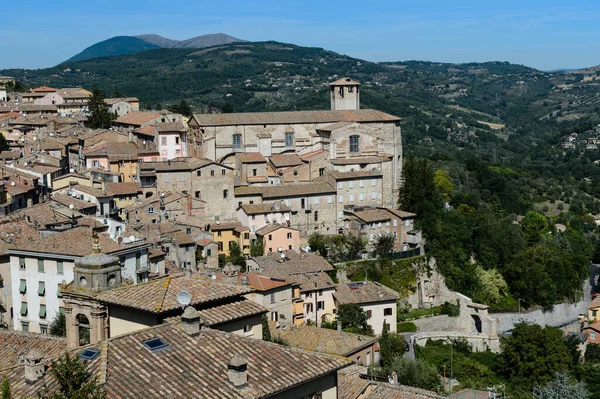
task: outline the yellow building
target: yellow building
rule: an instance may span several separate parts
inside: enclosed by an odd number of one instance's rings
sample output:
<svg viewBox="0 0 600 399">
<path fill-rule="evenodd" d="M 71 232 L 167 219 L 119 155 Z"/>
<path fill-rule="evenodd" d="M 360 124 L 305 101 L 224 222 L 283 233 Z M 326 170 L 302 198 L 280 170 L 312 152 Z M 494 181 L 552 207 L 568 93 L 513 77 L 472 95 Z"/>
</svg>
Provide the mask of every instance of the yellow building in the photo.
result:
<svg viewBox="0 0 600 399">
<path fill-rule="evenodd" d="M 213 240 L 217 243 L 219 251 L 219 255 L 229 256 L 231 243 L 234 242 L 238 244 L 243 254 L 249 257 L 250 253 L 250 229 L 238 222 L 217 222 L 209 225 L 208 227 L 213 236 Z"/>
<path fill-rule="evenodd" d="M 112 195 L 116 207 L 119 211 L 119 215 L 124 221 L 125 217 L 120 213 L 125 207 L 134 203 L 142 194 L 142 189 L 140 183 L 130 182 L 116 183 L 104 182 L 104 187 L 107 192 Z"/>
<path fill-rule="evenodd" d="M 600 295 L 598 295 L 597 297 L 592 300 L 592 302 L 587 306 L 588 312 L 587 316 L 590 323 L 593 323 L 599 320 L 600 320 Z"/>
</svg>

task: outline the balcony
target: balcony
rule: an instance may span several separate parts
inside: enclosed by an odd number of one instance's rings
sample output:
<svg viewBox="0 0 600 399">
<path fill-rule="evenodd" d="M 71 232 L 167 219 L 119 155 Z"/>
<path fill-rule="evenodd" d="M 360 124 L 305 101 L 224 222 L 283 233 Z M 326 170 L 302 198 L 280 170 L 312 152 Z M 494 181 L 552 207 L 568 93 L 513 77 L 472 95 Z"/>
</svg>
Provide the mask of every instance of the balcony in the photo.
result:
<svg viewBox="0 0 600 399">
<path fill-rule="evenodd" d="M 419 245 L 421 241 L 421 232 L 417 230 L 411 230 L 407 235 L 406 242 L 411 245 Z"/>
</svg>

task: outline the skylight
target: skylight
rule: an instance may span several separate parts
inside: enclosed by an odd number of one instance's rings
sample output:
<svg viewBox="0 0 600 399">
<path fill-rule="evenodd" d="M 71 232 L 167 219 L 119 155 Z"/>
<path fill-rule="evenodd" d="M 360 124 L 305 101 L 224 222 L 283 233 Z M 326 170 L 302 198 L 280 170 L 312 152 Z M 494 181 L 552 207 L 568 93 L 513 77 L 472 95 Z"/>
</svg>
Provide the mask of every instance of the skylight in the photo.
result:
<svg viewBox="0 0 600 399">
<path fill-rule="evenodd" d="M 99 350 L 91 349 L 85 349 L 79 354 L 79 358 L 85 360 L 92 360 L 97 357 L 100 352 Z"/>
<path fill-rule="evenodd" d="M 147 348 L 153 352 L 155 352 L 163 349 L 167 347 L 168 347 L 168 343 L 161 338 L 156 337 L 158 338 L 149 339 L 151 340 L 142 341 L 142 344 Z"/>
</svg>

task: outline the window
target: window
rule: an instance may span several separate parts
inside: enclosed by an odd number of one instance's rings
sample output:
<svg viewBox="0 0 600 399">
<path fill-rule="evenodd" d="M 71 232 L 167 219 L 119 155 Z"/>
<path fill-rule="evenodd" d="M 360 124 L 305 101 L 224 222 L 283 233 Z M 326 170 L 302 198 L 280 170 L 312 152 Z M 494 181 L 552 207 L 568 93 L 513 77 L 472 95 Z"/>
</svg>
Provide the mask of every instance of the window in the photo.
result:
<svg viewBox="0 0 600 399">
<path fill-rule="evenodd" d="M 27 302 L 23 302 L 21 305 L 21 309 L 20 314 L 23 316 L 27 316 L 28 312 L 28 304 Z"/>
<path fill-rule="evenodd" d="M 285 135 L 285 146 L 288 147 L 293 147 L 294 145 L 294 133 L 292 132 L 286 132 Z"/>
<path fill-rule="evenodd" d="M 270 301 L 271 303 L 275 303 L 276 301 L 275 297 L 275 293 L 271 293 L 270 296 Z"/>
<path fill-rule="evenodd" d="M 228 198 L 228 190 L 226 189 L 224 190 L 223 191 L 223 198 L 226 199 Z"/>
<path fill-rule="evenodd" d="M 21 279 L 20 282 L 19 291 L 21 294 L 25 294 L 27 291 L 27 286 L 26 281 L 25 279 Z"/>
<path fill-rule="evenodd" d="M 186 234 L 188 234 L 188 235 L 192 233 L 191 230 L 190 226 L 189 228 L 188 226 L 186 229 Z"/>
<path fill-rule="evenodd" d="M 257 169 L 255 168 L 253 169 L 252 170 L 252 174 L 253 176 L 257 176 Z"/>
<path fill-rule="evenodd" d="M 350 153 L 358 153 L 360 152 L 359 143 L 359 136 L 357 135 L 353 135 L 349 137 L 350 141 Z"/>
<path fill-rule="evenodd" d="M 19 259 L 19 266 L 20 270 L 25 270 L 26 268 L 25 262 L 25 258 L 21 257 Z"/>
<path fill-rule="evenodd" d="M 384 316 L 391 316 L 392 314 L 392 308 L 384 308 Z"/>
<path fill-rule="evenodd" d="M 199 191 L 195 191 L 195 198 L 200 199 L 201 197 L 201 192 Z"/>
<path fill-rule="evenodd" d="M 161 137 L 161 145 L 163 146 L 167 145 L 167 138 L 165 137 Z"/>
<path fill-rule="evenodd" d="M 43 334 L 47 334 L 48 332 L 48 326 L 46 325 L 40 325 L 40 333 Z"/>
<path fill-rule="evenodd" d="M 348 182 L 349 188 L 353 188 L 353 181 L 350 181 Z"/>
<path fill-rule="evenodd" d="M 234 134 L 232 138 L 232 145 L 233 149 L 240 149 L 242 145 L 242 138 L 241 134 Z"/>
<path fill-rule="evenodd" d="M 201 177 L 201 171 L 199 170 L 195 173 L 197 173 L 197 177 Z"/>
<path fill-rule="evenodd" d="M 318 301 L 317 304 L 317 310 L 323 310 L 324 308 L 324 301 Z"/>
<path fill-rule="evenodd" d="M 378 222 L 378 228 L 381 228 L 382 226 L 382 222 Z"/>
<path fill-rule="evenodd" d="M 343 195 L 339 195 L 338 198 L 338 202 L 341 203 L 343 202 Z"/>
<path fill-rule="evenodd" d="M 244 238 L 245 240 L 249 240 L 249 233 L 244 233 Z"/>
<path fill-rule="evenodd" d="M 348 88 L 348 92 L 351 93 L 353 92 L 353 86 L 349 86 Z"/>
<path fill-rule="evenodd" d="M 289 232 L 287 234 L 287 239 L 292 239 L 292 234 L 293 233 Z"/>
<path fill-rule="evenodd" d="M 363 180 L 360 180 L 359 183 L 359 187 L 362 188 L 363 186 Z"/>
<path fill-rule="evenodd" d="M 218 249 L 219 251 L 223 251 L 223 242 L 219 241 L 218 243 L 217 241 Z"/>
<path fill-rule="evenodd" d="M 328 204 L 331 204 L 333 201 L 332 196 L 328 196 Z"/>
<path fill-rule="evenodd" d="M 170 181 L 169 175 L 167 173 L 164 177 L 164 181 L 165 183 L 169 183 Z"/>
<path fill-rule="evenodd" d="M 217 234 L 218 237 L 221 237 L 222 236 L 222 232 L 220 231 L 218 231 Z"/>
<path fill-rule="evenodd" d="M 318 290 L 318 296 L 322 296 L 323 294 L 323 290 Z"/>
<path fill-rule="evenodd" d="M 244 325 L 244 333 L 247 334 L 251 333 L 252 329 L 252 326 L 250 325 Z"/>
<path fill-rule="evenodd" d="M 377 196 L 376 192 L 373 191 L 371 195 L 371 199 L 374 200 L 378 197 Z"/>
<path fill-rule="evenodd" d="M 179 174 L 179 181 L 181 182 L 185 181 L 185 174 Z"/>
<path fill-rule="evenodd" d="M 366 311 L 367 317 L 367 318 L 371 318 L 372 316 L 372 310 L 368 310 Z"/>
<path fill-rule="evenodd" d="M 46 305 L 42 305 L 44 304 L 40 305 L 39 316 L 41 319 L 45 319 L 46 317 Z"/>
<path fill-rule="evenodd" d="M 40 296 L 44 296 L 45 294 L 45 282 L 39 282 L 38 289 L 38 295 Z"/>
<path fill-rule="evenodd" d="M 317 222 L 318 222 L 318 211 L 315 211 L 314 214 L 314 221 Z"/>
<path fill-rule="evenodd" d="M 152 207 L 148 207 L 150 208 L 147 208 L 147 213 L 152 214 L 156 213 L 156 208 Z"/>
<path fill-rule="evenodd" d="M 211 177 L 214 177 L 215 176 L 215 172 L 216 171 L 212 170 L 210 172 Z"/>
<path fill-rule="evenodd" d="M 44 260 L 42 260 L 38 259 L 38 272 L 43 272 L 45 271 L 44 264 Z"/>
<path fill-rule="evenodd" d="M 161 338 L 153 338 L 153 339 L 142 341 L 142 344 L 147 348 L 153 352 L 161 350 L 167 347 L 168 347 L 168 343 Z"/>
<path fill-rule="evenodd" d="M 394 219 L 393 222 L 393 227 L 397 227 L 398 224 L 396 219 Z"/>
<path fill-rule="evenodd" d="M 141 268 L 141 254 L 142 253 L 138 252 L 136 254 L 136 270 L 140 270 Z"/>
<path fill-rule="evenodd" d="M 224 169 L 221 170 L 223 177 L 226 173 L 226 170 Z"/>
<path fill-rule="evenodd" d="M 21 322 L 22 327 L 22 331 L 27 332 L 29 331 L 29 322 Z"/>
<path fill-rule="evenodd" d="M 338 90 L 340 96 L 342 97 L 344 96 L 344 92 L 343 87 L 339 87 Z"/>
<path fill-rule="evenodd" d="M 405 220 L 405 226 L 408 227 L 410 226 L 410 220 Z"/>
<path fill-rule="evenodd" d="M 319 168 L 319 176 L 323 176 L 325 171 L 325 168 Z"/>
<path fill-rule="evenodd" d="M 185 248 L 185 252 L 190 252 L 190 246 L 186 246 Z"/>
<path fill-rule="evenodd" d="M 390 223 L 390 222 L 388 219 L 386 222 L 386 227 L 389 227 Z"/>
<path fill-rule="evenodd" d="M 597 315 L 597 310 L 593 310 L 592 313 L 592 317 L 596 317 Z"/>
<path fill-rule="evenodd" d="M 311 303 L 307 304 L 306 305 L 306 313 L 312 313 L 313 311 L 313 304 Z"/>
<path fill-rule="evenodd" d="M 349 196 L 349 201 L 352 202 L 354 201 L 354 195 L 352 192 Z"/>
<path fill-rule="evenodd" d="M 305 209 L 306 207 L 306 201 L 303 197 L 301 200 L 301 209 Z"/>
<path fill-rule="evenodd" d="M 278 321 L 278 313 L 277 311 L 273 311 L 272 313 L 271 311 L 271 320 L 274 321 Z"/>
<path fill-rule="evenodd" d="M 175 144 L 179 144 L 180 140 L 180 138 L 179 137 L 175 137 Z"/>
<path fill-rule="evenodd" d="M 272 241 L 272 236 L 273 235 L 269 234 L 268 239 L 270 241 Z"/>
<path fill-rule="evenodd" d="M 338 182 L 337 187 L 339 189 L 343 189 L 343 182 L 339 181 L 341 182 Z"/>
<path fill-rule="evenodd" d="M 315 205 L 318 205 L 319 203 L 319 198 L 317 197 L 315 197 L 313 202 L 314 202 Z"/>
<path fill-rule="evenodd" d="M 58 298 L 62 298 L 61 284 L 59 282 L 57 290 L 57 296 Z"/>
<path fill-rule="evenodd" d="M 359 200 L 362 201 L 364 200 L 364 193 L 360 193 L 359 196 Z"/>
</svg>

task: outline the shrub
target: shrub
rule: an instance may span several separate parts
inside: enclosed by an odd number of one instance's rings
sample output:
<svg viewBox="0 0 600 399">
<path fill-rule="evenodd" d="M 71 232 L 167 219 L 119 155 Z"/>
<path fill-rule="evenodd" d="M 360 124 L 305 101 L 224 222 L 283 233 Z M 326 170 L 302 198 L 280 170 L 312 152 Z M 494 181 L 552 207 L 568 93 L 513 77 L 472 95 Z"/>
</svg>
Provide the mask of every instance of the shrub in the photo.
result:
<svg viewBox="0 0 600 399">
<path fill-rule="evenodd" d="M 447 315 L 451 317 L 458 317 L 460 313 L 460 308 L 458 304 L 454 304 L 447 302 L 443 302 L 445 303 L 441 306 L 440 313 L 443 314 Z"/>
<path fill-rule="evenodd" d="M 418 329 L 416 325 L 414 323 L 410 322 L 400 322 L 402 323 L 397 323 L 397 331 L 398 333 L 403 332 L 416 332 Z"/>
</svg>

